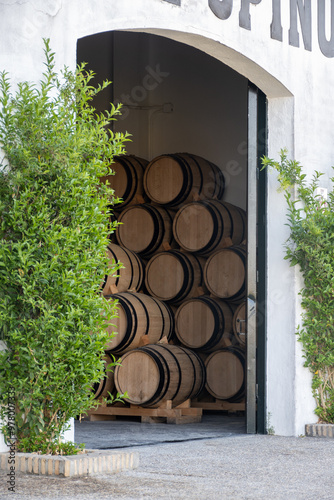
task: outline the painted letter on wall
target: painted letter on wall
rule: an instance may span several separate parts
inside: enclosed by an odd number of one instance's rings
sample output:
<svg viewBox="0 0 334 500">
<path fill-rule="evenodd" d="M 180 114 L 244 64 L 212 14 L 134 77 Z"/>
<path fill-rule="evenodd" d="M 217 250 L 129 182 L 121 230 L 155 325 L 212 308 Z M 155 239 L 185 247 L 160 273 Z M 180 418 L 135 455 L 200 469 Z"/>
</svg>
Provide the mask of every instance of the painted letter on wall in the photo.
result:
<svg viewBox="0 0 334 500">
<path fill-rule="evenodd" d="M 301 28 L 304 44 L 305 49 L 310 51 L 312 50 L 311 9 L 311 0 L 290 0 L 290 19 L 289 40 L 289 44 L 296 47 L 299 47 L 299 35 L 297 25 L 297 10 L 298 10 Z"/>
<path fill-rule="evenodd" d="M 181 6 L 181 0 L 163 0 L 163 1 L 173 4 L 180 6 Z"/>
<path fill-rule="evenodd" d="M 242 27 L 246 29 L 251 30 L 251 24 L 250 11 L 249 13 L 250 8 L 250 4 L 254 4 L 254 5 L 258 4 L 262 1 L 260 0 L 241 0 L 241 7 L 239 15 L 239 23 L 240 27 Z"/>
<path fill-rule="evenodd" d="M 319 46 L 321 51 L 325 56 L 330 58 L 334 57 L 334 0 L 331 0 L 330 10 L 331 14 L 331 33 L 330 40 L 327 40 L 325 26 L 326 28 L 326 0 L 318 0 L 318 36 Z"/>
<path fill-rule="evenodd" d="M 233 4 L 233 0 L 209 0 L 209 6 L 213 13 L 220 19 L 225 20 L 229 18 L 232 12 Z"/>
<path fill-rule="evenodd" d="M 280 41 L 284 40 L 283 39 L 283 30 L 281 22 L 281 0 L 272 0 L 272 12 L 273 14 L 271 26 L 271 38 Z"/>
</svg>

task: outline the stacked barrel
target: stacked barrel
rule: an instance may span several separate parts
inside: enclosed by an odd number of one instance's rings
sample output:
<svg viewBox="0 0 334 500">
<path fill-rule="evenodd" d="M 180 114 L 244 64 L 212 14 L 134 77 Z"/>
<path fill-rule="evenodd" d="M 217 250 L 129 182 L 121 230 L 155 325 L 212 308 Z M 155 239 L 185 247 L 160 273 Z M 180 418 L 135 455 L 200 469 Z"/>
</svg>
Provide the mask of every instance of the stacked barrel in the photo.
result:
<svg viewBox="0 0 334 500">
<path fill-rule="evenodd" d="M 225 189 L 224 177 L 220 169 L 210 161 L 188 153 L 159 155 L 150 162 L 131 156 L 121 156 L 112 167 L 116 174 L 105 179 L 123 201 L 116 216 L 119 223 L 116 233 L 116 242 L 110 243 L 108 249 L 111 262 L 120 262 L 125 266 L 117 272 L 117 276 L 107 276 L 104 285 L 105 297 L 118 300 L 119 313 L 110 329 L 119 332 L 106 347 L 106 351 L 122 358 L 122 365 L 115 368 L 115 384 L 118 392 L 128 391 L 128 402 L 152 408 L 169 398 L 175 406 L 186 399 L 198 397 L 204 387 L 214 398 L 230 401 L 240 401 L 244 395 L 245 379 L 244 372 L 245 320 L 246 218 L 243 209 L 223 201 Z"/>
</svg>

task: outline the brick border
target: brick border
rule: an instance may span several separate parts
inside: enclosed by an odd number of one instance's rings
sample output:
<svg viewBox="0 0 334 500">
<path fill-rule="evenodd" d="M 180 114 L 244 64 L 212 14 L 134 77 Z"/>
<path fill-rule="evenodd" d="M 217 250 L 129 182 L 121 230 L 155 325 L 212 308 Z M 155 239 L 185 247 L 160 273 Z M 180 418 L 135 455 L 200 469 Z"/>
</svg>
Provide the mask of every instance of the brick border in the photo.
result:
<svg viewBox="0 0 334 500">
<path fill-rule="evenodd" d="M 30 453 L 15 453 L 15 471 L 23 473 L 42 475 L 67 477 L 82 476 L 107 473 L 114 474 L 127 470 L 134 469 L 139 466 L 139 453 L 135 452 L 123 452 L 92 450 L 86 450 L 83 454 L 69 456 L 49 455 L 41 455 Z M 9 471 L 10 466 L 8 463 L 9 452 L 0 453 L 0 470 Z"/>
<path fill-rule="evenodd" d="M 309 437 L 317 437 L 334 438 L 334 424 L 308 424 L 306 425 L 305 426 L 305 435 Z"/>
</svg>

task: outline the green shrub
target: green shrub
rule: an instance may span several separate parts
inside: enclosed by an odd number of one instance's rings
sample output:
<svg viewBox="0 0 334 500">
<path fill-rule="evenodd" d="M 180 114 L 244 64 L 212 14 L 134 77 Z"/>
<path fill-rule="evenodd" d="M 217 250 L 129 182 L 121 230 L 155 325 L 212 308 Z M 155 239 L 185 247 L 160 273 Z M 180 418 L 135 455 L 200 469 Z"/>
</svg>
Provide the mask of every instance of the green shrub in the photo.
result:
<svg viewBox="0 0 334 500">
<path fill-rule="evenodd" d="M 106 87 L 110 82 L 94 88 L 91 84 L 94 75 L 82 65 L 72 72 L 66 67 L 58 76 L 54 71 L 54 54 L 50 49 L 48 40 L 44 40 L 45 47 L 46 67 L 39 85 L 21 82 L 13 96 L 7 73 L 0 74 L 0 146 L 4 154 L 0 167 L 0 330 L 8 350 L 0 351 L 0 416 L 5 422 L 10 398 L 15 397 L 15 426 L 17 450 L 35 451 L 39 443 L 45 442 L 44 452 L 59 453 L 64 445 L 60 445 L 60 437 L 66 423 L 70 418 L 86 412 L 94 405 L 91 388 L 92 384 L 100 380 L 103 372 L 102 354 L 109 336 L 104 325 L 115 316 L 115 304 L 101 297 L 99 289 L 107 270 L 106 244 L 108 235 L 115 229 L 109 218 L 110 204 L 118 201 L 109 186 L 99 185 L 98 178 L 109 173 L 113 155 L 122 153 L 127 134 L 112 134 L 110 124 L 120 109 L 111 105 L 111 110 L 98 115 L 92 106 L 93 97 Z M 6 425 L 3 430 L 10 434 Z"/>
<path fill-rule="evenodd" d="M 316 399 L 317 407 L 315 411 L 321 421 L 325 422 L 334 423 L 334 192 L 330 191 L 326 202 L 316 197 L 316 190 L 319 186 L 319 179 L 323 174 L 316 171 L 310 183 L 306 182 L 306 175 L 302 173 L 302 166 L 296 161 L 288 160 L 286 150 L 281 150 L 280 163 L 267 158 L 263 158 L 263 166 L 275 168 L 279 174 L 278 179 L 285 194 L 288 206 L 288 224 L 290 228 L 290 235 L 286 245 L 286 257 L 290 262 L 292 266 L 299 265 L 304 281 L 300 294 L 303 311 L 302 324 L 298 329 L 297 334 L 303 346 L 305 364 L 311 371 L 313 375 L 313 393 Z M 294 200 L 292 188 L 296 189 L 296 198 Z"/>
</svg>

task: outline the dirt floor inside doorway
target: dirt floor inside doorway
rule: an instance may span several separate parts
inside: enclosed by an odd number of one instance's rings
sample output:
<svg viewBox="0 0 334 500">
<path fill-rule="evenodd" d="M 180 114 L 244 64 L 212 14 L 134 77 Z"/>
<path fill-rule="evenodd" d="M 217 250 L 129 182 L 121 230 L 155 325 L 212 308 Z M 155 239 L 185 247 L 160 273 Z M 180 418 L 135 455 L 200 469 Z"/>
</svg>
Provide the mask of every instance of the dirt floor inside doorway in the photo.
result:
<svg viewBox="0 0 334 500">
<path fill-rule="evenodd" d="M 223 437 L 229 437 L 238 434 L 246 434 L 246 424 L 244 416 L 217 414 L 204 414 L 201 423 L 197 423 L 177 425 L 160 423 L 156 424 L 146 424 L 135 421 L 124 420 L 110 421 L 98 421 L 92 422 L 85 420 L 75 422 L 75 441 L 78 443 L 85 443 L 87 449 L 106 449 L 123 448 L 137 446 L 154 445 L 160 443 L 166 443 L 218 438 Z"/>
</svg>

